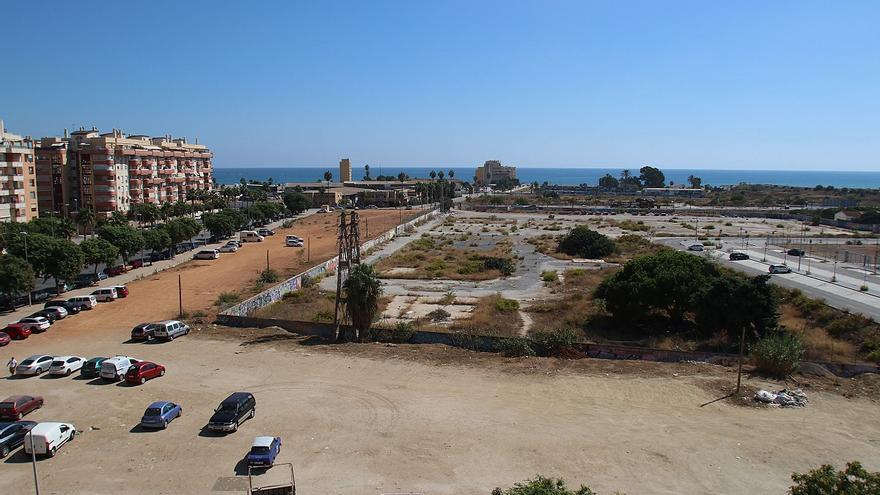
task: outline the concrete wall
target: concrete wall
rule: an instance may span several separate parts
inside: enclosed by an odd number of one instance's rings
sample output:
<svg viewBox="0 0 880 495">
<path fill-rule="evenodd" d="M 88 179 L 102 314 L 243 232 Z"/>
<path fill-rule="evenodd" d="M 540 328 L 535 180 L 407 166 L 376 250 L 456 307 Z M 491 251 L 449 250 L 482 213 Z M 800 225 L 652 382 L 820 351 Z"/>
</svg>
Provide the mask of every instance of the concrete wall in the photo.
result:
<svg viewBox="0 0 880 495">
<path fill-rule="evenodd" d="M 228 324 L 225 318 L 229 316 L 242 317 L 248 315 L 260 308 L 281 300 L 286 293 L 301 289 L 302 276 L 315 277 L 331 271 L 335 271 L 338 265 L 338 257 L 335 257 L 290 278 L 240 303 L 225 310 L 219 314 L 217 319 L 219 323 Z M 438 215 L 437 210 L 432 210 L 424 214 L 381 234 L 377 237 L 361 244 L 361 250 L 362 254 L 375 247 L 405 232 L 407 228 L 413 227 Z"/>
</svg>

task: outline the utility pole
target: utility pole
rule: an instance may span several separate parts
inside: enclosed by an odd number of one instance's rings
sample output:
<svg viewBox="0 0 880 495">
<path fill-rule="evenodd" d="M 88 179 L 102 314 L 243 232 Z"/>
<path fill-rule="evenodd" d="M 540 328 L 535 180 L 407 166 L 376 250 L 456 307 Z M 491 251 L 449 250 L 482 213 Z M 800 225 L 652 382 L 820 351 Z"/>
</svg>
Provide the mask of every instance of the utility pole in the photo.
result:
<svg viewBox="0 0 880 495">
<path fill-rule="evenodd" d="M 179 295 L 179 318 L 183 318 L 183 314 L 182 293 L 182 285 L 181 276 L 179 273 L 178 277 Z"/>
<path fill-rule="evenodd" d="M 266 252 L 266 268 L 267 272 L 270 268 L 269 259 L 269 249 L 267 249 Z"/>
<path fill-rule="evenodd" d="M 768 232 L 767 236 L 767 240 L 765 242 L 764 252 L 762 261 L 765 262 L 766 262 L 766 256 L 767 250 L 770 240 L 770 235 Z"/>
<path fill-rule="evenodd" d="M 310 240 L 310 236 L 307 236 L 307 262 L 310 262 L 310 244 L 311 244 Z"/>
<path fill-rule="evenodd" d="M 736 394 L 739 395 L 741 388 L 741 382 L 742 368 L 744 352 L 745 326 L 743 326 L 741 332 L 741 336 L 740 349 L 738 359 L 738 370 L 737 377 Z"/>
<path fill-rule="evenodd" d="M 35 488 L 35 494 L 38 495 L 40 494 L 39 488 L 36 467 L 36 457 L 33 433 L 32 435 L 29 431 L 28 435 L 30 438 L 30 444 L 32 452 L 32 466 L 34 478 Z"/>
<path fill-rule="evenodd" d="M 837 270 L 838 256 L 836 252 L 835 254 L 835 258 L 834 262 L 833 275 L 831 281 L 834 282 L 836 281 L 836 268 Z"/>
</svg>

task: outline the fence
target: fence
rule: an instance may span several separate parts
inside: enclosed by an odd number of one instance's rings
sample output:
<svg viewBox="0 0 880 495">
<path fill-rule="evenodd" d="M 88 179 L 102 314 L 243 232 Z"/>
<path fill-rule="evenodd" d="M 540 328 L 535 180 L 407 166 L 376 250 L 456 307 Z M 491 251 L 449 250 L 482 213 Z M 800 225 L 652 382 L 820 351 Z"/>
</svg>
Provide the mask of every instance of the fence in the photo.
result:
<svg viewBox="0 0 880 495">
<path fill-rule="evenodd" d="M 285 280 L 278 284 L 238 304 L 226 309 L 218 315 L 217 321 L 224 324 L 231 324 L 229 317 L 242 317 L 250 314 L 260 308 L 281 300 L 289 292 L 299 290 L 302 285 L 302 277 L 315 278 L 325 273 L 335 271 L 338 266 L 338 255 L 328 260 L 303 272 Z M 402 234 L 408 229 L 437 216 L 437 210 L 432 210 L 383 233 L 377 237 L 361 244 L 361 251 L 365 252 Z"/>
</svg>

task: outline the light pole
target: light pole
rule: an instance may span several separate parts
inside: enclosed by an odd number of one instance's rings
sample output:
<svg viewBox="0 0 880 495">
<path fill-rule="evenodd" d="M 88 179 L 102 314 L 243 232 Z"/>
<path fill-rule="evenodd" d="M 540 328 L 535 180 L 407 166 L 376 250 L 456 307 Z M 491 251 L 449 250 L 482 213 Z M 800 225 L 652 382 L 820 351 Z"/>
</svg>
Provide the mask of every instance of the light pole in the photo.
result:
<svg viewBox="0 0 880 495">
<path fill-rule="evenodd" d="M 28 435 L 30 438 L 30 443 L 32 454 L 32 466 L 34 478 L 35 487 L 35 491 L 36 495 L 40 495 L 36 468 L 36 455 L 35 451 L 33 434 L 29 431 Z"/>
</svg>

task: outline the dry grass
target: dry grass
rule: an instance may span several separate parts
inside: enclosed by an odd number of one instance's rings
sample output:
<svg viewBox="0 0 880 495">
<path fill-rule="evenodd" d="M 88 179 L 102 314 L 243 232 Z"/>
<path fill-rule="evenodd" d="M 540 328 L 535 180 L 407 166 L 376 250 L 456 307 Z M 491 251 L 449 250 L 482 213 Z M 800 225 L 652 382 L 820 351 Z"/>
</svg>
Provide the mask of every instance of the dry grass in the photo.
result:
<svg viewBox="0 0 880 495">
<path fill-rule="evenodd" d="M 805 349 L 805 359 L 810 360 L 840 362 L 854 362 L 859 360 L 858 348 L 851 343 L 831 336 L 824 327 L 804 317 L 800 310 L 791 304 L 783 303 L 780 307 L 780 324 L 799 336 L 803 341 Z"/>
<path fill-rule="evenodd" d="M 376 268 L 382 278 L 431 279 L 467 280 L 488 280 L 500 277 L 502 273 L 496 269 L 487 269 L 484 265 L 484 261 L 487 257 L 510 258 L 511 239 L 499 239 L 491 250 L 466 248 L 457 248 L 453 246 L 453 238 L 436 238 L 432 236 L 424 236 L 411 242 L 391 256 L 385 258 L 376 264 Z M 407 272 L 391 272 L 395 268 L 408 268 Z"/>
<path fill-rule="evenodd" d="M 519 336 L 523 323 L 518 310 L 512 309 L 503 310 L 505 300 L 509 302 L 497 294 L 481 298 L 477 301 L 470 318 L 463 320 L 456 320 L 450 329 L 454 331 L 463 331 L 482 334 L 508 336 Z"/>
<path fill-rule="evenodd" d="M 255 316 L 265 318 L 273 318 L 299 321 L 332 322 L 334 318 L 335 306 L 335 293 L 320 290 L 317 285 L 313 286 L 287 293 L 281 301 L 275 303 L 259 309 L 255 312 Z"/>
<path fill-rule="evenodd" d="M 591 315 L 596 313 L 592 297 L 592 292 L 604 278 L 613 273 L 615 269 L 594 270 L 590 269 L 574 269 L 565 271 L 562 283 L 555 284 L 551 290 L 553 297 L 547 300 L 533 303 L 524 309 L 532 319 L 533 323 L 529 333 L 541 331 L 551 331 L 565 328 L 581 331 L 584 327 Z"/>
</svg>

